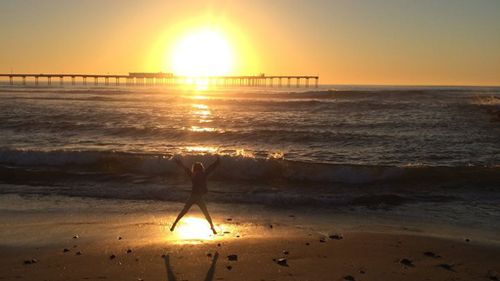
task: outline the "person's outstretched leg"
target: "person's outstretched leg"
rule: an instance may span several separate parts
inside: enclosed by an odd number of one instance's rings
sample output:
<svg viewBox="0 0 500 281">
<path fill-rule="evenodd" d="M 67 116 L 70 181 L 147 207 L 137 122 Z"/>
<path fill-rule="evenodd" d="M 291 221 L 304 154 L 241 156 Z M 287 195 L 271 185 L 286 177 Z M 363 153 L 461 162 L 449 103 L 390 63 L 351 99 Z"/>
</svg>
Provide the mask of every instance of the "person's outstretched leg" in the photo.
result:
<svg viewBox="0 0 500 281">
<path fill-rule="evenodd" d="M 190 200 L 187 201 L 185 205 L 181 211 L 178 215 L 171 228 L 170 227 L 170 231 L 172 231 L 174 230 L 176 225 L 181 218 L 187 213 L 193 204 L 194 203 Z"/>
<path fill-rule="evenodd" d="M 208 210 L 205 203 L 203 199 L 201 199 L 197 201 L 197 203 L 201 210 L 205 216 L 206 220 L 209 222 L 211 229 L 215 235 L 216 234 L 217 234 L 213 225 L 213 223 L 208 211 Z"/>
</svg>

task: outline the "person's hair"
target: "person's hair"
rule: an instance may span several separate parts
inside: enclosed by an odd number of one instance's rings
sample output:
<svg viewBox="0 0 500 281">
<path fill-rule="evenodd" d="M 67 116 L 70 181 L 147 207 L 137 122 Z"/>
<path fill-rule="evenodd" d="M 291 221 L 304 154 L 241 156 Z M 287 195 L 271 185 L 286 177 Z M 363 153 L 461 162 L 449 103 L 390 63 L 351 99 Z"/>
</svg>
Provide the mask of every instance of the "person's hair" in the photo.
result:
<svg viewBox="0 0 500 281">
<path fill-rule="evenodd" d="M 198 162 L 194 162 L 196 163 L 193 163 L 192 167 L 192 171 L 193 173 L 198 172 L 202 172 L 204 171 L 204 167 L 202 163 Z"/>
</svg>

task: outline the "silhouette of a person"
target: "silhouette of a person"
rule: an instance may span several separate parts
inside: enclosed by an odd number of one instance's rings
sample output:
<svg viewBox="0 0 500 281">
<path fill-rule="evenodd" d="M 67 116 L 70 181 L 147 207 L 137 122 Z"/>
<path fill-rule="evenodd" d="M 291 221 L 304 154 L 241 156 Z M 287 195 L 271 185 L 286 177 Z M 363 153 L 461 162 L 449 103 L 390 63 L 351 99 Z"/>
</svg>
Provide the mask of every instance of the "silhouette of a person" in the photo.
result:
<svg viewBox="0 0 500 281">
<path fill-rule="evenodd" d="M 218 252 L 215 252 L 214 257 L 213 255 L 211 266 L 208 271 L 204 280 L 205 281 L 212 281 L 215 273 L 215 269 L 217 260 L 219 255 Z M 177 280 L 173 272 L 172 267 L 170 263 L 169 255 L 166 255 L 164 258 L 167 274 L 168 281 L 177 281 Z"/>
<path fill-rule="evenodd" d="M 204 200 L 204 195 L 208 192 L 207 185 L 207 178 L 215 169 L 219 165 L 220 161 L 220 157 L 217 154 L 217 160 L 213 163 L 206 169 L 204 167 L 202 163 L 198 162 L 194 163 L 190 169 L 184 165 L 180 159 L 176 158 L 174 160 L 177 164 L 183 168 L 186 173 L 190 178 L 192 182 L 192 189 L 191 194 L 184 207 L 180 212 L 172 226 L 170 230 L 173 231 L 178 222 L 189 210 L 193 204 L 197 204 L 200 208 L 209 224 L 213 233 L 217 234 L 215 230 L 210 216 Z"/>
</svg>

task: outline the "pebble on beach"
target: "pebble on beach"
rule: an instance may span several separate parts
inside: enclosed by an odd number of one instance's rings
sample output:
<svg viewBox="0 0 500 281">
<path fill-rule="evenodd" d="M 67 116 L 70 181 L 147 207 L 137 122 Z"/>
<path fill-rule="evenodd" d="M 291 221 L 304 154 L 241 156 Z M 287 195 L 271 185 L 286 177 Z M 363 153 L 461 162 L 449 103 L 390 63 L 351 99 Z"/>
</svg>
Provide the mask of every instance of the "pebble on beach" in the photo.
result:
<svg viewBox="0 0 500 281">
<path fill-rule="evenodd" d="M 414 266 L 413 261 L 407 258 L 404 258 L 399 261 L 402 265 L 409 267 L 414 267 L 415 265 Z"/>
<path fill-rule="evenodd" d="M 453 267 L 454 267 L 454 264 L 441 263 L 443 264 L 439 264 L 438 267 L 440 267 L 444 269 L 449 271 L 456 272 Z"/>
<path fill-rule="evenodd" d="M 343 277 L 344 280 L 349 281 L 355 281 L 355 278 L 351 275 L 347 275 Z"/>
<path fill-rule="evenodd" d="M 63 250 L 64 253 L 71 251 L 69 249 L 65 248 Z"/>
<path fill-rule="evenodd" d="M 111 259 L 111 260 L 117 257 L 113 254 L 111 255 L 110 255 L 109 259 Z"/>
<path fill-rule="evenodd" d="M 426 251 L 428 252 L 424 252 L 424 255 L 428 257 L 437 258 L 441 258 L 441 256 L 436 254 L 435 253 L 431 251 Z"/>
<path fill-rule="evenodd" d="M 34 258 L 31 259 L 27 260 L 24 261 L 25 266 L 26 265 L 31 264 L 34 264 L 38 262 L 38 260 Z"/>
<path fill-rule="evenodd" d="M 285 258 L 281 258 L 276 261 L 277 263 L 278 264 L 282 266 L 288 266 L 287 259 Z"/>
<path fill-rule="evenodd" d="M 335 240 L 341 240 L 343 239 L 343 235 L 341 234 L 333 234 L 329 236 L 330 239 Z"/>
<path fill-rule="evenodd" d="M 227 257 L 229 261 L 236 261 L 238 260 L 238 256 L 235 254 L 231 254 L 233 255 L 228 255 Z"/>
</svg>

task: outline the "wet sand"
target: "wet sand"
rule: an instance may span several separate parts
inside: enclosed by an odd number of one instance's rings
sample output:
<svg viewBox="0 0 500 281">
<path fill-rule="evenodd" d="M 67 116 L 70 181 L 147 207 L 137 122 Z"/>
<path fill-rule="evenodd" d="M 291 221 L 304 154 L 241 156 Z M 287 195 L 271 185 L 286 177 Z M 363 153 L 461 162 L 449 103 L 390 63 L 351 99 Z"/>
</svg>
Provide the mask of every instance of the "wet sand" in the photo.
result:
<svg viewBox="0 0 500 281">
<path fill-rule="evenodd" d="M 138 211 L 128 212 L 134 208 L 128 206 L 127 211 L 117 212 L 122 203 L 116 203 L 111 207 L 98 204 L 94 208 L 73 210 L 34 211 L 30 210 L 3 212 L 1 219 L 3 227 L 0 245 L 0 280 L 278 280 L 498 280 L 500 269 L 500 246 L 498 242 L 481 240 L 476 237 L 437 237 L 428 230 L 405 228 L 395 224 L 393 228 L 355 227 L 342 222 L 326 225 L 315 225 L 307 214 L 285 212 L 257 211 L 253 214 L 243 209 L 229 217 L 225 206 L 212 206 L 214 218 L 220 234 L 216 236 L 182 236 L 193 229 L 180 226 L 173 234 L 168 231 L 169 223 L 175 216 L 174 211 L 150 212 Z M 196 209 L 189 216 L 199 218 L 200 214 Z M 60 204 L 77 204 L 63 200 Z M 178 204 L 173 204 L 172 211 L 176 208 Z"/>
</svg>

